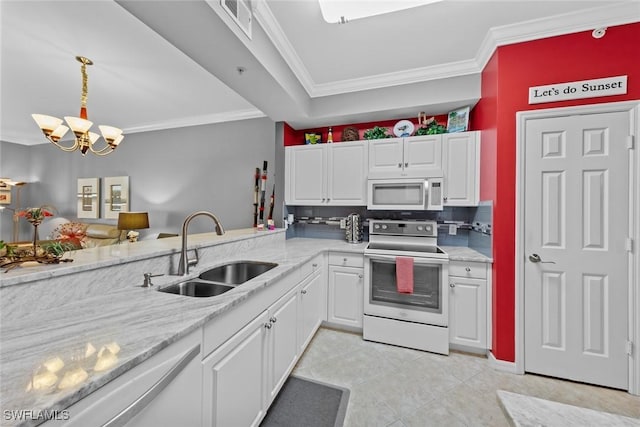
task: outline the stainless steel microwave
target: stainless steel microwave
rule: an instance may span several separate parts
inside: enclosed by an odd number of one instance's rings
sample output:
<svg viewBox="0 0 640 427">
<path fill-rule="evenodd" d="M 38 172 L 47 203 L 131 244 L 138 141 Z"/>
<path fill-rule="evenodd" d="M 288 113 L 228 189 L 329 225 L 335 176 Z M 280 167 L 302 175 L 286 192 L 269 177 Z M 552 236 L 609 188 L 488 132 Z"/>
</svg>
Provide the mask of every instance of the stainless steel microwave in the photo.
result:
<svg viewBox="0 0 640 427">
<path fill-rule="evenodd" d="M 367 206 L 369 210 L 443 210 L 443 178 L 439 177 L 437 178 L 417 178 L 395 179 L 368 179 L 368 204 Z"/>
</svg>

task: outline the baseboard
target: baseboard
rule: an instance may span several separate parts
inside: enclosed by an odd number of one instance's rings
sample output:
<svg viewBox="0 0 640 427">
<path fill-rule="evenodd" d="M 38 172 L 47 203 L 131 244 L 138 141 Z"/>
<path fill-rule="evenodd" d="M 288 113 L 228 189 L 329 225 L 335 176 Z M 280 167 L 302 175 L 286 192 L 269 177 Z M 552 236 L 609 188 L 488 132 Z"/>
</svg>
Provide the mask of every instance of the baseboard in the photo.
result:
<svg viewBox="0 0 640 427">
<path fill-rule="evenodd" d="M 520 373 L 517 371 L 515 362 L 510 362 L 496 359 L 492 352 L 490 350 L 487 355 L 488 360 L 491 367 L 497 370 L 511 373 L 516 374 Z"/>
</svg>

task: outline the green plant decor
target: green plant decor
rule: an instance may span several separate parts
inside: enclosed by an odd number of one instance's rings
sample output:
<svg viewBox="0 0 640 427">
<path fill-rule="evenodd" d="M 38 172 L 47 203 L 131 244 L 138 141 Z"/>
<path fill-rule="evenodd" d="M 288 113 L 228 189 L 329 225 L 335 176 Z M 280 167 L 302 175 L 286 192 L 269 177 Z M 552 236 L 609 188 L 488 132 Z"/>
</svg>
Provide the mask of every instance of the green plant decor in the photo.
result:
<svg viewBox="0 0 640 427">
<path fill-rule="evenodd" d="M 376 126 L 372 129 L 366 130 L 363 135 L 364 139 L 369 140 L 376 139 L 380 139 L 391 138 L 392 136 L 387 134 L 387 128 L 383 127 Z"/>
<path fill-rule="evenodd" d="M 75 246 L 72 243 L 56 241 L 48 242 L 41 245 L 42 249 L 47 253 L 55 257 L 61 257 L 67 251 L 74 250 Z"/>
<path fill-rule="evenodd" d="M 446 133 L 446 127 L 442 125 L 438 124 L 434 117 L 426 120 L 424 125 L 420 127 L 416 130 L 415 135 L 432 135 Z"/>
</svg>

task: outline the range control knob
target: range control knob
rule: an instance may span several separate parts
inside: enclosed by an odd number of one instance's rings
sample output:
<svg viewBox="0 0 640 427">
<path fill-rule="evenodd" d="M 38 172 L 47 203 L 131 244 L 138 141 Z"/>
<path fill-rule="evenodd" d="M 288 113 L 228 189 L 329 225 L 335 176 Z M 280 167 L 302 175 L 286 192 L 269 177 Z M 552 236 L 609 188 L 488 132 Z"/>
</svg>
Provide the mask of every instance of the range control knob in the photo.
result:
<svg viewBox="0 0 640 427">
<path fill-rule="evenodd" d="M 385 224 L 383 224 L 382 227 L 382 229 L 386 229 L 385 230 L 389 227 Z"/>
<path fill-rule="evenodd" d="M 424 227 L 422 226 L 417 226 L 417 230 L 419 231 L 423 231 Z"/>
<path fill-rule="evenodd" d="M 432 227 L 431 225 L 427 225 L 426 227 L 425 225 L 425 232 L 430 233 L 432 232 Z"/>
<path fill-rule="evenodd" d="M 374 227 L 374 229 L 379 229 L 380 227 L 380 225 L 379 224 L 375 224 Z"/>
</svg>

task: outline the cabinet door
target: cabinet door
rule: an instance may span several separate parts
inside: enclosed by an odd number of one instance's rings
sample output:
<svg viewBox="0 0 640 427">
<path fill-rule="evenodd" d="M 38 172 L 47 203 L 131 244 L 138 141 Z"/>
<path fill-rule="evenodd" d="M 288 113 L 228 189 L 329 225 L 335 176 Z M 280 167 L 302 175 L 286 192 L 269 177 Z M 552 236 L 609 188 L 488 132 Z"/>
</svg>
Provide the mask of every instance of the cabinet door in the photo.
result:
<svg viewBox="0 0 640 427">
<path fill-rule="evenodd" d="M 329 271 L 328 294 L 328 321 L 332 323 L 358 328 L 362 328 L 363 314 L 363 302 L 364 294 L 363 283 L 364 270 L 361 268 L 334 266 L 330 266 Z"/>
<path fill-rule="evenodd" d="M 367 142 L 368 146 L 368 151 L 369 159 L 368 178 L 393 178 L 402 176 L 403 158 L 403 138 L 387 138 L 389 139 L 370 140 Z"/>
<path fill-rule="evenodd" d="M 296 287 L 277 302 L 269 311 L 269 322 L 272 326 L 268 329 L 267 334 L 268 338 L 269 358 L 268 377 L 269 403 L 275 398 L 282 385 L 295 364 L 298 355 L 297 334 L 297 313 L 298 301 L 297 289 Z"/>
<path fill-rule="evenodd" d="M 404 138 L 404 154 L 403 175 L 409 177 L 417 177 L 442 176 L 443 172 L 442 163 L 442 135 L 424 135 Z"/>
<path fill-rule="evenodd" d="M 203 361 L 203 409 L 203 425 L 220 427 L 233 426 L 253 426 L 258 425 L 264 416 L 266 404 L 264 397 L 266 374 L 266 325 L 270 325 L 267 311 L 265 311 L 236 334 Z"/>
<path fill-rule="evenodd" d="M 323 308 L 326 307 L 323 303 L 324 294 L 322 284 L 323 275 L 317 271 L 299 285 L 300 306 L 298 345 L 300 352 L 304 350 L 310 341 L 321 322 L 323 317 Z"/>
<path fill-rule="evenodd" d="M 286 160 L 286 184 L 285 197 L 287 197 L 286 203 L 290 205 L 322 205 L 326 203 L 326 180 L 325 176 L 326 166 L 326 145 L 311 145 L 291 147 L 287 147 L 285 152 Z"/>
<path fill-rule="evenodd" d="M 479 143 L 479 132 L 466 132 L 462 133 L 443 134 L 444 189 L 444 206 L 477 206 L 479 199 L 479 150 L 477 146 Z"/>
<path fill-rule="evenodd" d="M 473 347 L 487 349 L 487 321 L 486 280 L 462 278 L 461 277 L 449 276 L 449 288 L 450 292 L 449 303 L 449 325 L 450 343 Z"/>
<path fill-rule="evenodd" d="M 327 182 L 327 204 L 332 205 L 366 206 L 367 193 L 366 188 L 367 181 L 368 155 L 367 147 L 364 141 L 329 144 L 327 149 L 328 159 Z"/>
</svg>

